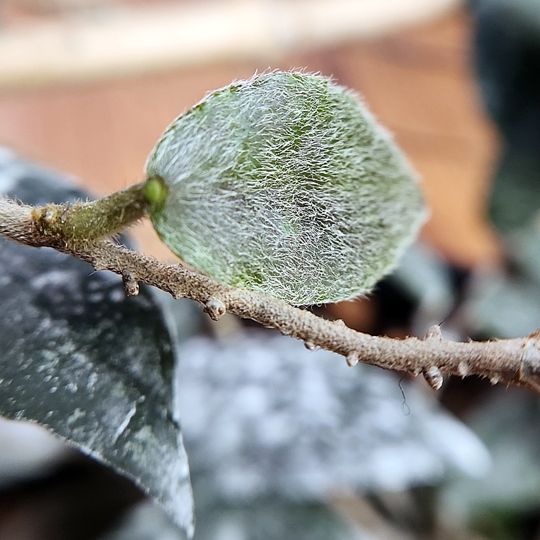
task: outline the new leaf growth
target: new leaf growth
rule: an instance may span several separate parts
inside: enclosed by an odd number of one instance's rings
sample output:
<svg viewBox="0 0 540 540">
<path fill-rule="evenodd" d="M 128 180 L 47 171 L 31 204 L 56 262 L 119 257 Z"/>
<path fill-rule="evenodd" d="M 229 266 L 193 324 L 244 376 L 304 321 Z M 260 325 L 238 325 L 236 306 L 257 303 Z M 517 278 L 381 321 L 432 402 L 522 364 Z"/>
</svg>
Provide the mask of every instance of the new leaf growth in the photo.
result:
<svg viewBox="0 0 540 540">
<path fill-rule="evenodd" d="M 274 72 L 256 76 L 249 80 L 235 83 L 211 94 L 174 121 L 159 140 L 147 162 L 147 175 L 154 184 L 159 177 L 168 193 L 159 192 L 159 204 L 150 204 L 150 217 L 160 237 L 182 260 L 223 284 L 269 294 L 295 305 L 317 304 L 351 298 L 368 291 L 390 270 L 416 233 L 424 217 L 423 199 L 414 175 L 390 137 L 352 93 L 322 77 L 295 73 Z"/>
</svg>

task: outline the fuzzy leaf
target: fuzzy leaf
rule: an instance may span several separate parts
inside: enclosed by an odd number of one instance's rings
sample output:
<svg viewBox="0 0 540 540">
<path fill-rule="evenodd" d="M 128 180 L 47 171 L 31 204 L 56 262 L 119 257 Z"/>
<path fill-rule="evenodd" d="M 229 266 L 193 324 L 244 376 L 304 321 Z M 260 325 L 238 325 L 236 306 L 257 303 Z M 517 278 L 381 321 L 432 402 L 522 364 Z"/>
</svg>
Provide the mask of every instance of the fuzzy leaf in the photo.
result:
<svg viewBox="0 0 540 540">
<path fill-rule="evenodd" d="M 11 419 L 36 422 L 95 458 L 130 478 L 163 506 L 177 523 L 190 534 L 193 527 L 193 507 L 187 460 L 179 427 L 171 411 L 171 384 L 174 359 L 173 344 L 161 310 L 148 288 L 142 288 L 139 297 L 127 298 L 119 277 L 105 272 L 95 273 L 88 264 L 49 249 L 34 249 L 0 239 L 0 414 Z M 0 153 L 0 187 L 8 188 L 8 194 L 33 204 L 41 204 L 54 199 L 62 201 L 85 195 L 55 180 L 53 176 L 4 153 Z"/>
<path fill-rule="evenodd" d="M 395 266 L 397 259 L 415 235 L 424 216 L 422 197 L 413 174 L 388 134 L 352 94 L 323 77 L 277 72 L 257 76 L 216 91 L 175 120 L 159 140 L 147 161 L 148 193 L 152 221 L 160 237 L 181 259 L 222 283 L 268 293 L 296 305 L 321 303 L 354 297 L 371 289 L 380 278 Z M 156 180 L 161 181 L 165 190 L 156 186 Z"/>
</svg>

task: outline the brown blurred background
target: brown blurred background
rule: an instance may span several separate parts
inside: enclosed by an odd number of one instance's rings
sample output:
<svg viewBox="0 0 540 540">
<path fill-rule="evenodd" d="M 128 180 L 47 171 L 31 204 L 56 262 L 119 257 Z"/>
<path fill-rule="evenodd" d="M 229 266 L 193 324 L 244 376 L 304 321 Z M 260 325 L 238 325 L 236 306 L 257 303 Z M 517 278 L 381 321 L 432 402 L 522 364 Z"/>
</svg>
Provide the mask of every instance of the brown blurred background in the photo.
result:
<svg viewBox="0 0 540 540">
<path fill-rule="evenodd" d="M 470 66 L 470 19 L 463 6 L 457 1 L 394 0 L 320 1 L 313 0 L 189 2 L 97 0 L 7 0 L 3 6 L 0 34 L 0 142 L 22 154 L 70 174 L 99 196 L 140 180 L 146 156 L 167 124 L 210 90 L 262 70 L 300 68 L 334 77 L 338 82 L 361 92 L 373 112 L 393 133 L 421 177 L 432 217 L 424 228 L 422 237 L 451 263 L 468 268 L 494 261 L 500 249 L 484 218 L 485 191 L 498 139 L 483 114 Z M 146 226 L 136 233 L 142 249 L 164 259 L 174 258 Z"/>
<path fill-rule="evenodd" d="M 333 77 L 340 83 L 359 91 L 380 121 L 389 128 L 421 177 L 431 215 L 422 232 L 422 238 L 451 265 L 467 270 L 487 266 L 500 258 L 501 247 L 486 220 L 485 199 L 500 141 L 483 112 L 471 65 L 471 19 L 460 0 L 215 0 L 211 1 L 91 0 L 5 0 L 0 5 L 0 144 L 70 175 L 97 196 L 141 180 L 146 156 L 165 127 L 179 114 L 211 90 L 262 70 L 299 68 Z M 81 471 L 74 464 L 74 471 L 93 479 L 88 498 L 80 500 L 73 470 L 67 471 L 57 494 L 46 483 L 40 490 L 0 493 L 0 538 L 32 540 L 48 538 L 44 527 L 73 503 L 78 522 L 72 531 L 65 523 L 51 538 L 93 538 L 97 528 L 141 495 L 129 484 L 96 466 L 85 464 Z M 370 309 L 365 302 L 345 303 L 332 310 L 352 327 L 370 331 Z M 163 246 L 147 223 L 133 231 L 142 250 L 167 261 L 175 257 Z M 110 499 L 102 509 L 88 508 L 99 500 L 105 484 Z"/>
</svg>

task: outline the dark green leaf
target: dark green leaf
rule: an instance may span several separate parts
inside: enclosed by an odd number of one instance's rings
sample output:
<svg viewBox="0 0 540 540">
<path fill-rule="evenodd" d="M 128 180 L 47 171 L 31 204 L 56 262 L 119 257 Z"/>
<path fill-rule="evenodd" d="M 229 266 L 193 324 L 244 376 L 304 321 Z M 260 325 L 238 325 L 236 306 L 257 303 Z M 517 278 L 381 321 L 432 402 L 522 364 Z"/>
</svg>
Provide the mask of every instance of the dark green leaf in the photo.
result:
<svg viewBox="0 0 540 540">
<path fill-rule="evenodd" d="M 179 525 L 189 533 L 192 529 L 193 509 L 187 461 L 179 426 L 171 411 L 171 384 L 174 362 L 174 347 L 160 307 L 149 289 L 142 287 L 139 297 L 126 298 L 120 277 L 104 272 L 95 272 L 88 264 L 49 249 L 34 249 L 0 239 L 0 413 L 7 418 L 37 422 L 72 444 L 130 478 L 162 505 Z M 10 195 L 35 204 L 52 199 L 65 201 L 84 194 L 66 186 L 46 173 L 4 152 L 0 157 L 0 183 Z"/>
</svg>

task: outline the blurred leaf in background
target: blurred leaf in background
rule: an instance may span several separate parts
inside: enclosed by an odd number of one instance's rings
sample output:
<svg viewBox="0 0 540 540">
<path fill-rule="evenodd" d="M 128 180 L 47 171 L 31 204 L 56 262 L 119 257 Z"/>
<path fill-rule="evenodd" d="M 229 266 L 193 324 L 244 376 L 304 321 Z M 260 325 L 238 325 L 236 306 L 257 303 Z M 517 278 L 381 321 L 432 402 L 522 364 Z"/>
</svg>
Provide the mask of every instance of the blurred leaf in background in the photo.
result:
<svg viewBox="0 0 540 540">
<path fill-rule="evenodd" d="M 540 193 L 540 3 L 534 0 L 472 0 L 471 5 L 474 16 L 475 42 L 475 57 L 479 83 L 487 109 L 499 129 L 503 139 L 499 162 L 495 171 L 489 206 L 489 215 L 493 224 L 502 233 L 505 243 L 506 259 L 505 268 L 480 275 L 473 284 L 471 298 L 468 304 L 469 319 L 476 335 L 482 337 L 513 337 L 526 334 L 540 327 L 540 228 L 539 223 Z"/>
<path fill-rule="evenodd" d="M 503 147 L 495 174 L 490 203 L 490 216 L 495 226 L 504 233 L 528 224 L 538 210 L 540 198 L 540 100 L 540 4 L 535 0 L 471 0 L 475 24 L 475 58 L 479 83 L 487 109 L 499 128 L 503 138 Z"/>
<path fill-rule="evenodd" d="M 489 217 L 502 236 L 505 249 L 505 259 L 500 267 L 478 270 L 468 285 L 461 312 L 463 316 L 462 325 L 468 329 L 468 335 L 478 338 L 514 337 L 526 335 L 540 328 L 540 35 L 540 3 L 534 0 L 472 0 L 470 4 L 474 17 L 475 41 L 475 58 L 479 82 L 486 107 L 500 131 L 502 143 L 499 159 L 495 168 L 489 203 Z M 441 501 L 441 518 L 455 527 L 470 527 L 486 538 L 501 540 L 520 540 L 537 538 L 540 527 L 540 454 L 538 450 L 540 427 L 538 420 L 539 398 L 517 390 L 496 388 L 483 395 L 466 414 L 467 422 L 486 444 L 493 459 L 493 467 L 489 475 L 472 483 L 463 479 L 443 487 Z"/>
<path fill-rule="evenodd" d="M 474 482 L 462 479 L 448 485 L 443 491 L 440 503 L 444 510 L 441 514 L 443 521 L 467 523 L 488 538 L 514 540 L 537 537 L 540 502 L 540 428 L 539 423 L 540 403 L 538 397 L 513 389 L 494 392 L 489 399 L 469 415 L 469 425 L 479 435 L 489 448 L 493 461 L 493 466 L 490 474 Z"/>
<path fill-rule="evenodd" d="M 172 412 L 172 378 L 175 356 L 175 346 L 161 308 L 149 288 L 143 287 L 139 296 L 130 298 L 125 295 L 121 279 L 107 272 L 95 272 L 87 263 L 49 249 L 35 249 L 0 239 L 0 295 L 3 301 L 0 316 L 0 414 L 11 419 L 37 422 L 91 456 L 130 478 L 163 506 L 180 526 L 189 531 L 192 527 L 193 508 L 187 461 L 179 426 Z M 85 193 L 68 186 L 54 174 L 21 160 L 7 151 L 0 153 L 0 182 L 3 193 L 31 204 L 41 204 L 85 198 Z"/>
<path fill-rule="evenodd" d="M 482 444 L 467 428 L 444 412 L 434 401 L 410 385 L 401 386 L 394 374 L 363 365 L 351 370 L 339 356 L 325 351 L 309 352 L 301 343 L 268 331 L 252 331 L 222 340 L 197 337 L 180 344 L 176 383 L 176 404 L 182 423 L 191 467 L 198 521 L 195 539 L 216 540 L 231 526 L 236 538 L 277 540 L 285 538 L 350 538 L 369 536 L 373 531 L 349 529 L 323 505 L 338 493 L 367 495 L 375 493 L 406 491 L 412 487 L 436 485 L 451 477 L 464 475 L 482 476 L 489 467 L 490 459 Z"/>
</svg>

